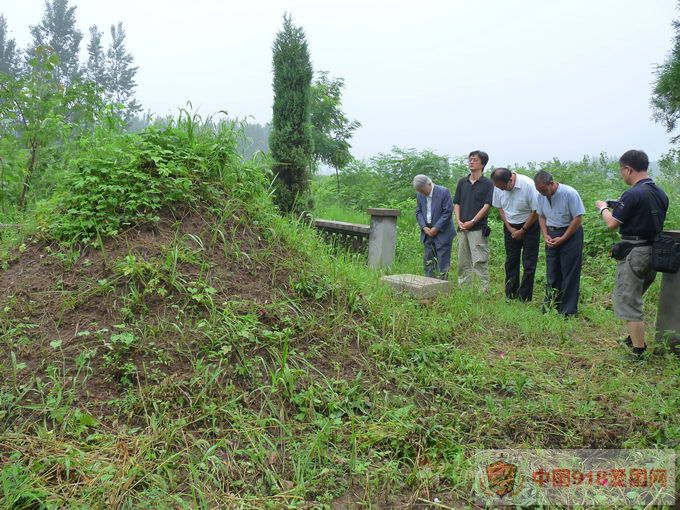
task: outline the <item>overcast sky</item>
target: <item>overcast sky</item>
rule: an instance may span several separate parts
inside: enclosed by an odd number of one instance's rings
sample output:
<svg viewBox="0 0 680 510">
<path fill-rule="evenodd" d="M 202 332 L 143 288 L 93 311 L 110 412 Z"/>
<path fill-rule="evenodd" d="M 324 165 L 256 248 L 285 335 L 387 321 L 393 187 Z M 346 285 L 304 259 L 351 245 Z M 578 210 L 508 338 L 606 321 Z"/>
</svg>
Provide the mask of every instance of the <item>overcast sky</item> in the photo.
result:
<svg viewBox="0 0 680 510">
<path fill-rule="evenodd" d="M 127 46 L 139 67 L 137 96 L 145 108 L 159 115 L 175 112 L 189 100 L 205 115 L 224 109 L 234 116 L 252 116 L 260 124 L 271 120 L 272 91 L 271 47 L 286 10 L 305 31 L 314 68 L 345 79 L 344 110 L 363 124 L 353 140 L 353 153 L 363 159 L 396 147 L 426 149 L 456 157 L 475 149 L 487 150 L 495 166 L 557 158 L 565 160 L 606 152 L 616 157 L 629 148 L 641 148 L 655 160 L 668 149 L 668 134 L 651 120 L 650 98 L 656 65 L 663 63 L 672 45 L 671 20 L 680 17 L 675 0 L 371 0 L 331 2 L 316 0 L 115 0 L 71 0 L 83 38 L 81 46 L 84 53 L 92 23 L 106 30 L 104 45 L 109 41 L 108 26 L 122 20 L 127 36 Z M 44 10 L 44 0 L 0 0 L 0 12 L 7 18 L 10 34 L 22 48 L 30 41 L 29 26 L 39 22 Z"/>
</svg>

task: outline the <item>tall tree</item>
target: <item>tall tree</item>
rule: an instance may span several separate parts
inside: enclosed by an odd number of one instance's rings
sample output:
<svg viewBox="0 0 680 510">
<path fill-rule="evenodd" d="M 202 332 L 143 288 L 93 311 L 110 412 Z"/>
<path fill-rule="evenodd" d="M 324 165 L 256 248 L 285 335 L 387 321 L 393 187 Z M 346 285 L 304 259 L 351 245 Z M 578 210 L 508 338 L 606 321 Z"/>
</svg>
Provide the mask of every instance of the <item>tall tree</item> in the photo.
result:
<svg viewBox="0 0 680 510">
<path fill-rule="evenodd" d="M 30 28 L 33 38 L 33 42 L 28 51 L 28 58 L 35 57 L 36 49 L 40 47 L 50 48 L 52 52 L 58 56 L 60 62 L 54 67 L 53 74 L 54 78 L 61 84 L 70 84 L 81 76 L 81 71 L 79 61 L 79 51 L 82 34 L 76 27 L 75 6 L 69 7 L 68 0 L 45 0 L 45 11 L 41 23 Z"/>
<path fill-rule="evenodd" d="M 0 14 L 0 73 L 6 73 L 12 76 L 16 76 L 19 71 L 19 54 L 17 49 L 15 40 L 9 38 L 7 23 L 5 17 Z"/>
<path fill-rule="evenodd" d="M 125 45 L 125 34 L 121 21 L 117 26 L 111 25 L 111 42 L 107 52 L 106 61 L 106 89 L 110 100 L 122 106 L 126 122 L 135 114 L 141 110 L 141 106 L 134 97 L 134 90 L 136 86 L 135 77 L 138 67 L 133 65 L 134 59 L 131 54 L 127 52 Z"/>
<path fill-rule="evenodd" d="M 339 176 L 338 171 L 343 168 L 352 160 L 350 140 L 355 130 L 362 125 L 356 120 L 350 121 L 342 110 L 342 90 L 344 83 L 343 78 L 329 78 L 327 72 L 323 71 L 319 73 L 311 88 L 311 130 L 314 149 L 314 158 L 317 163 L 323 163 L 335 168 L 339 187 Z"/>
<path fill-rule="evenodd" d="M 303 29 L 294 25 L 290 16 L 286 14 L 283 19 L 283 28 L 277 35 L 273 45 L 273 85 L 274 97 L 272 127 L 269 139 L 270 153 L 273 159 L 273 169 L 276 176 L 276 201 L 282 212 L 294 212 L 308 210 L 311 205 L 311 197 L 309 193 L 310 169 L 313 162 L 310 117 L 310 92 L 313 73 L 305 34 Z"/>
<path fill-rule="evenodd" d="M 97 25 L 94 25 L 89 28 L 90 36 L 90 40 L 87 47 L 88 58 L 85 69 L 86 76 L 93 82 L 104 89 L 107 87 L 106 60 L 101 40 L 103 33 L 99 31 Z"/>
<path fill-rule="evenodd" d="M 657 77 L 653 90 L 651 103 L 654 109 L 654 119 L 658 122 L 663 123 L 670 134 L 675 130 L 677 123 L 680 118 L 680 20 L 675 20 L 671 22 L 675 32 L 673 46 L 663 64 L 657 67 L 656 73 Z M 680 134 L 671 139 L 675 144 L 680 138 Z"/>
</svg>

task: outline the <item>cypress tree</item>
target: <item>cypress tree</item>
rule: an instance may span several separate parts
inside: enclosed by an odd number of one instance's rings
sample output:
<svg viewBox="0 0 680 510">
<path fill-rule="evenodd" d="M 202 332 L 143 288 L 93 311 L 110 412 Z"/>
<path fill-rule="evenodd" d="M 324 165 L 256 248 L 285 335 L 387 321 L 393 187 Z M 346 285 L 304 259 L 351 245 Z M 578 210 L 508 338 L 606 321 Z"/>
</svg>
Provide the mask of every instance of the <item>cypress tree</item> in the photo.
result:
<svg viewBox="0 0 680 510">
<path fill-rule="evenodd" d="M 286 14 L 283 19 L 283 28 L 277 35 L 273 45 L 273 83 L 274 97 L 272 127 L 269 139 L 270 153 L 273 159 L 273 170 L 276 177 L 276 202 L 282 212 L 300 212 L 311 208 L 311 197 L 309 193 L 310 171 L 313 160 L 313 149 L 310 120 L 310 91 L 313 71 L 304 30 L 294 25 L 290 16 Z"/>
</svg>

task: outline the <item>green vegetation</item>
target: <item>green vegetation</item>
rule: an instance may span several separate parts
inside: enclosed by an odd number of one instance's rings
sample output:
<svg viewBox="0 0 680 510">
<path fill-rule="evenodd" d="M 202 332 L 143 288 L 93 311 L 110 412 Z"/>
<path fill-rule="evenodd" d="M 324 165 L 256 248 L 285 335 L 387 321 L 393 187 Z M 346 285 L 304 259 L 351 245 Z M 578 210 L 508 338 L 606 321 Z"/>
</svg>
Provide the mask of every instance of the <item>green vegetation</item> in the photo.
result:
<svg viewBox="0 0 680 510">
<path fill-rule="evenodd" d="M 107 508 L 383 508 L 417 506 L 440 508 L 472 507 L 470 469 L 474 452 L 481 448 L 678 448 L 680 444 L 680 363 L 663 342 L 654 342 L 645 362 L 632 362 L 618 342 L 623 333 L 610 308 L 613 266 L 605 251 L 616 236 L 605 231 L 593 207 L 594 199 L 616 197 L 625 188 L 609 158 L 565 164 L 557 160 L 516 170 L 531 175 L 539 166 L 551 169 L 557 179 L 578 188 L 589 210 L 585 218 L 586 252 L 579 316 L 571 320 L 539 311 L 545 261 L 540 262 L 535 300 L 531 304 L 504 302 L 501 227 L 493 212 L 491 291 L 484 297 L 465 287 L 426 302 L 391 293 L 361 256 L 327 246 L 305 219 L 279 215 L 271 185 L 281 159 L 241 158 L 238 148 L 243 136 L 238 124 L 205 119 L 188 110 L 137 133 L 125 132 L 118 107 L 88 95 L 93 89 L 74 82 L 69 110 L 59 94 L 38 100 L 41 73 L 52 73 L 59 60 L 37 48 L 34 79 L 0 98 L 4 119 L 15 98 L 35 105 L 37 158 L 24 201 L 20 200 L 31 155 L 31 138 L 20 130 L 2 137 L 2 221 L 22 225 L 0 230 L 0 418 L 0 509 Z M 422 252 L 414 217 L 413 175 L 424 172 L 451 188 L 466 171 L 463 161 L 428 151 L 395 148 L 368 161 L 351 161 L 337 176 L 314 180 L 315 216 L 365 223 L 367 206 L 401 208 L 394 272 L 420 273 Z M 672 198 L 667 227 L 680 228 L 680 165 L 670 153 L 657 178 Z M 659 285 L 657 280 L 645 300 L 649 333 L 653 330 Z"/>
<path fill-rule="evenodd" d="M 65 141 L 89 124 L 89 120 L 102 105 L 92 84 L 76 82 L 65 87 L 57 87 L 52 77 L 59 64 L 59 57 L 48 48 L 38 47 L 29 61 L 26 73 L 14 78 L 0 74 L 0 115 L 5 120 L 0 124 L 1 146 L 4 154 L 8 154 L 0 177 L 3 202 L 15 196 L 19 210 L 25 209 L 29 191 L 33 188 L 40 187 L 40 174 L 45 174 L 48 165 L 58 159 L 57 153 L 62 152 Z M 47 182 L 54 181 L 54 176 L 48 176 Z"/>
<path fill-rule="evenodd" d="M 541 315 L 537 300 L 529 305 L 503 302 L 499 229 L 493 233 L 493 287 L 488 299 L 481 300 L 473 290 L 461 289 L 428 303 L 394 295 L 378 283 L 379 273 L 367 269 L 361 259 L 332 252 L 307 225 L 277 215 L 267 192 L 270 175 L 261 162 L 239 160 L 234 129 L 215 132 L 207 121 L 185 112 L 171 126 L 131 135 L 103 126 L 85 138 L 67 166 L 60 191 L 38 207 L 36 235 L 6 240 L 5 270 L 0 275 L 0 341 L 5 355 L 0 364 L 0 505 L 4 508 L 138 508 L 209 508 L 221 505 L 249 508 L 328 507 L 356 502 L 380 507 L 437 499 L 448 507 L 470 500 L 469 461 L 476 447 L 678 447 L 678 360 L 657 343 L 647 363 L 631 363 L 617 343 L 620 329 L 608 306 L 612 267 L 604 255 L 590 252 L 585 274 L 581 317 L 567 322 L 555 314 Z M 551 165 L 559 179 L 582 187 L 585 200 L 621 186 L 607 175 L 611 165 L 604 161 Z M 420 249 L 411 216 L 413 197 L 395 196 L 403 204 L 396 270 L 420 271 Z M 376 166 L 397 168 L 398 157 L 405 158 L 402 190 L 409 190 L 411 172 L 447 159 L 428 152 L 396 151 Z M 319 206 L 348 212 L 341 196 L 335 203 L 335 178 L 326 178 L 315 189 Z M 605 246 L 607 233 L 587 221 L 590 246 Z M 375 192 L 375 186 L 356 179 L 349 195 Z M 657 285 L 646 305 L 653 321 Z M 448 166 L 452 180 L 461 166 Z M 386 176 L 395 188 L 399 178 Z"/>
<path fill-rule="evenodd" d="M 241 192 L 255 186 L 262 186 L 263 182 L 242 182 L 251 177 L 238 172 L 224 170 L 235 168 L 238 160 L 236 152 L 236 134 L 227 124 L 221 124 L 217 132 L 205 128 L 201 123 L 201 119 L 184 111 L 175 122 L 163 128 L 150 127 L 139 134 L 124 133 L 101 126 L 91 135 L 81 138 L 79 150 L 68 160 L 67 174 L 60 189 L 54 195 L 47 209 L 40 212 L 47 217 L 45 227 L 55 239 L 65 243 L 88 242 L 115 235 L 131 226 L 146 222 L 156 222 L 160 211 L 179 203 L 189 206 L 212 203 L 219 184 L 229 183 Z"/>
</svg>

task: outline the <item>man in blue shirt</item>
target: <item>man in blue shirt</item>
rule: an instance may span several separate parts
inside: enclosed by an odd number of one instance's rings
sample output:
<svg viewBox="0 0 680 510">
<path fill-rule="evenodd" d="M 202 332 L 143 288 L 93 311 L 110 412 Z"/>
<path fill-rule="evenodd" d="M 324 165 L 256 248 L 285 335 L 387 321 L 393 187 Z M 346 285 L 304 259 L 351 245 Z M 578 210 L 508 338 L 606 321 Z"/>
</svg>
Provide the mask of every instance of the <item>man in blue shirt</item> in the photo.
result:
<svg viewBox="0 0 680 510">
<path fill-rule="evenodd" d="M 668 198 L 664 191 L 656 185 L 648 175 L 649 159 L 643 151 L 629 149 L 619 160 L 620 174 L 625 183 L 631 186 L 620 198 L 612 210 L 605 201 L 599 201 L 595 204 L 608 228 L 613 230 L 618 228 L 622 239 L 630 250 L 626 256 L 617 262 L 615 287 L 613 295 L 614 312 L 625 321 L 629 335 L 626 340 L 626 344 L 631 347 L 635 356 L 641 358 L 647 348 L 644 337 L 643 296 L 656 277 L 651 261 L 652 241 L 662 230 L 669 204 Z"/>
<path fill-rule="evenodd" d="M 421 230 L 420 237 L 424 247 L 424 268 L 426 276 L 447 279 L 450 266 L 452 241 L 456 234 L 453 223 L 453 206 L 450 192 L 446 187 L 434 184 L 428 176 L 418 175 L 414 178 L 413 185 L 417 193 L 416 220 Z"/>
<path fill-rule="evenodd" d="M 554 305 L 559 312 L 567 317 L 577 314 L 579 297 L 583 242 L 582 217 L 585 212 L 585 207 L 579 194 L 574 188 L 554 181 L 552 175 L 544 170 L 540 170 L 534 177 L 535 186 L 540 195 L 537 201 L 537 212 L 539 216 L 539 225 L 545 241 L 547 280 L 546 296 L 543 309 Z"/>
</svg>

